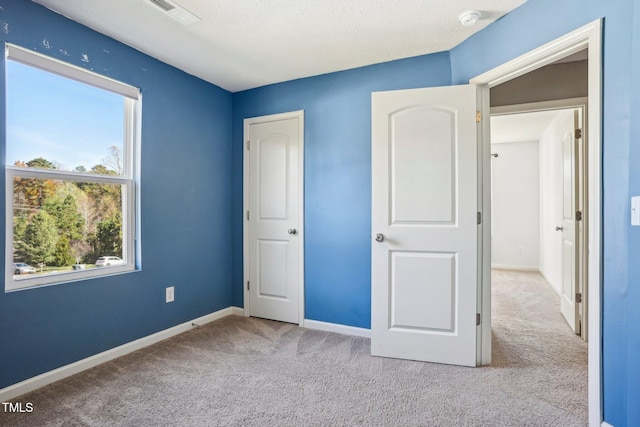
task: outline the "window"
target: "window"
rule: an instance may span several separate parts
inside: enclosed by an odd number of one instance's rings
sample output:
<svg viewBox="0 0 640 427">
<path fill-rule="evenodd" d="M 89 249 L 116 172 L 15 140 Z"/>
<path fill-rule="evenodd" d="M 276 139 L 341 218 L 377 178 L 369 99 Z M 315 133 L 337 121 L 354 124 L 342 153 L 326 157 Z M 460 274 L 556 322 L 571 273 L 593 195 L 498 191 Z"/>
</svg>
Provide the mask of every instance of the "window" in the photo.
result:
<svg viewBox="0 0 640 427">
<path fill-rule="evenodd" d="M 6 240 L 5 291 L 135 270 L 137 146 L 140 111 L 140 94 L 138 89 L 111 79 L 7 43 L 5 51 L 6 134 Z"/>
</svg>

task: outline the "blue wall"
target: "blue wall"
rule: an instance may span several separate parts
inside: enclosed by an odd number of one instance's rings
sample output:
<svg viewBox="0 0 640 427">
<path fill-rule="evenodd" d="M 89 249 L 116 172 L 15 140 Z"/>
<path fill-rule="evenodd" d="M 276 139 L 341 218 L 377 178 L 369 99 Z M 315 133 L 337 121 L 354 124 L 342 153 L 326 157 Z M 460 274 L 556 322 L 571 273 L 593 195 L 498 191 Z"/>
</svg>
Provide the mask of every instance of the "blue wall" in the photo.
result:
<svg viewBox="0 0 640 427">
<path fill-rule="evenodd" d="M 640 323 L 640 261 L 640 227 L 630 227 L 628 238 L 628 253 L 627 258 L 632 261 L 628 263 L 628 283 L 626 336 L 627 346 L 627 389 L 628 403 L 627 413 L 628 425 L 640 424 L 640 362 L 640 334 L 638 330 Z M 629 195 L 634 196 L 640 196 L 640 119 L 640 66 L 640 4 L 636 1 L 633 6 L 632 20 L 633 24 L 632 35 L 632 65 L 631 74 L 632 82 L 630 90 L 632 104 L 630 117 L 636 119 L 631 119 L 631 132 L 629 156 L 629 169 L 630 173 L 629 186 Z M 607 354 L 616 349 L 607 347 Z"/>
<path fill-rule="evenodd" d="M 233 94 L 233 213 L 234 305 L 242 307 L 242 191 L 243 119 L 251 117 L 305 109 L 305 318 L 365 328 L 370 328 L 371 231 L 371 92 L 418 87 L 450 85 L 449 53 L 438 53 L 268 86 Z"/>
<path fill-rule="evenodd" d="M 186 74 L 73 22 L 29 1 L 19 0 L 0 0 L 0 40 L 29 48 L 95 71 L 141 88 L 143 94 L 141 192 L 142 270 L 138 272 L 7 293 L 0 289 L 0 388 L 231 305 L 230 209 L 231 205 L 231 93 Z M 176 302 L 166 305 L 164 287 L 175 285 Z M 4 200 L 4 166 L 0 174 L 2 181 L 0 199 Z M 84 52 L 91 61 L 86 64 L 79 59 Z M 4 64 L 0 63 L 0 81 L 4 81 Z M 0 241 L 4 241 L 4 227 L 0 227 Z M 4 100 L 4 84 L 0 88 L 0 99 Z M 4 162 L 4 135 L 0 151 Z M 0 117 L 4 117 L 5 108 L 2 100 Z M 43 39 L 48 41 L 50 48 L 44 48 Z M 5 135 L 3 119 L 0 134 Z M 62 55 L 61 50 L 67 51 L 69 56 Z"/>
<path fill-rule="evenodd" d="M 604 415 L 606 421 L 616 426 L 640 425 L 640 380 L 637 366 L 640 349 L 637 326 L 640 322 L 640 311 L 637 306 L 640 300 L 640 229 L 630 226 L 630 195 L 640 195 L 640 125 L 637 119 L 639 112 L 640 62 L 640 4 L 631 0 L 602 1 L 590 0 L 530 0 L 524 5 L 455 48 L 451 51 L 452 83 L 462 83 L 479 74 L 598 18 L 604 17 L 603 124 L 603 157 L 604 223 L 603 250 L 604 255 L 603 318 Z"/>
</svg>

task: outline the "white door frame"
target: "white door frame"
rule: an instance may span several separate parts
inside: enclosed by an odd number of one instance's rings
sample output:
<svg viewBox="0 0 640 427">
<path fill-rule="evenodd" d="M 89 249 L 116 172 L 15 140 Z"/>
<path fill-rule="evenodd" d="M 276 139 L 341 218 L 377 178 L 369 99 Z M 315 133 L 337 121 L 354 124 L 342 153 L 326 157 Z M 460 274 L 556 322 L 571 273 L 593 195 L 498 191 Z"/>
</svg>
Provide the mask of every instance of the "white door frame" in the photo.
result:
<svg viewBox="0 0 640 427">
<path fill-rule="evenodd" d="M 588 369 L 589 425 L 600 426 L 603 420 L 602 401 L 601 331 L 602 307 L 601 299 L 602 289 L 602 273 L 601 269 L 602 253 L 602 170 L 601 166 L 602 154 L 602 117 L 601 113 L 602 91 L 602 20 L 598 19 L 570 33 L 499 66 L 470 80 L 481 88 L 483 123 L 490 114 L 488 98 L 488 89 L 563 58 L 588 47 L 588 117 L 587 121 L 589 139 L 588 154 L 588 220 L 589 228 L 588 285 L 589 289 L 588 312 Z M 482 295 L 482 329 L 489 327 L 489 331 L 482 330 L 482 339 L 490 339 L 490 319 L 491 315 L 490 300 L 491 293 L 490 280 L 486 280 L 490 266 L 490 256 L 484 256 L 482 260 L 483 278 L 479 291 Z M 489 192 L 490 178 L 484 173 L 483 180 L 483 196 Z M 484 248 L 486 252 L 486 241 L 490 241 L 490 226 L 483 227 Z M 484 350 L 486 346 L 482 346 L 482 359 L 491 358 Z M 485 204 L 485 212 L 489 211 L 491 205 Z M 488 128 L 484 135 L 488 135 Z"/>
<path fill-rule="evenodd" d="M 303 326 L 304 320 L 304 270 L 304 197 L 304 110 L 275 114 L 244 119 L 243 142 L 243 263 L 243 300 L 244 314 L 247 318 L 250 314 L 250 295 L 247 284 L 250 276 L 249 243 L 250 230 L 248 217 L 250 197 L 250 189 L 249 182 L 250 168 L 249 131 L 250 125 L 268 122 L 297 118 L 299 125 L 299 133 L 298 166 L 299 174 L 298 178 L 299 186 L 299 223 L 297 235 L 299 241 L 298 264 L 299 278 L 299 298 L 298 321 L 299 326 Z"/>
</svg>

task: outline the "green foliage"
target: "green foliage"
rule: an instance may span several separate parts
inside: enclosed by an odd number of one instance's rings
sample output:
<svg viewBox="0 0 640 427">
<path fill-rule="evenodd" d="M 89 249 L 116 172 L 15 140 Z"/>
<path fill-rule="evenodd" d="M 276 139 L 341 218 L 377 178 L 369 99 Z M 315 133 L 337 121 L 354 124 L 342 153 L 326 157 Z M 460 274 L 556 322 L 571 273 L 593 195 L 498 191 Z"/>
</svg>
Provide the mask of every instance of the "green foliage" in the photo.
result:
<svg viewBox="0 0 640 427">
<path fill-rule="evenodd" d="M 57 227 L 60 234 L 67 237 L 67 244 L 70 239 L 80 240 L 83 236 L 84 220 L 78 210 L 78 203 L 76 199 L 73 195 L 67 195 L 64 199 L 56 194 L 56 195 L 46 200 L 42 208 L 55 218 Z"/>
<path fill-rule="evenodd" d="M 23 261 L 28 258 L 30 258 L 28 254 L 26 253 L 27 249 L 24 245 L 24 239 L 26 228 L 29 222 L 27 217 L 23 215 L 15 215 L 13 219 L 13 223 L 14 249 L 15 260 Z"/>
<path fill-rule="evenodd" d="M 116 175 L 117 173 L 106 166 L 100 164 L 91 168 L 91 173 L 95 174 L 104 175 Z"/>
<path fill-rule="evenodd" d="M 113 217 L 105 219 L 97 224 L 97 230 L 90 240 L 93 250 L 92 257 L 96 259 L 101 256 L 122 256 L 122 219 L 121 214 L 118 213 Z"/>
<path fill-rule="evenodd" d="M 55 165 L 51 162 L 41 157 L 34 159 L 26 163 L 27 166 L 31 168 L 50 169 L 56 169 Z"/>
<path fill-rule="evenodd" d="M 95 209 L 92 213 L 92 217 L 87 231 L 95 233 L 97 224 L 106 218 L 113 217 L 121 211 L 122 202 L 121 197 L 121 189 L 119 185 L 114 185 L 86 182 L 77 184 L 78 188 L 82 190 L 87 197 L 92 203 Z M 97 165 L 92 167 L 90 173 L 102 175 L 116 175 L 104 165 Z"/>
<path fill-rule="evenodd" d="M 53 180 L 44 180 L 29 178 L 24 178 L 16 177 L 13 184 L 14 190 L 14 205 L 25 210 L 36 209 L 42 205 L 43 201 L 55 194 L 57 188 Z"/>
<path fill-rule="evenodd" d="M 22 240 L 14 242 L 16 251 L 19 257 L 29 264 L 36 264 L 42 262 L 49 265 L 54 259 L 54 252 L 59 239 L 58 232 L 54 218 L 45 211 L 41 210 L 31 218 L 31 220 L 25 227 Z"/>
<path fill-rule="evenodd" d="M 57 266 L 67 266 L 80 261 L 92 263 L 99 257 L 109 255 L 122 256 L 122 190 L 120 185 L 27 178 L 15 178 L 14 186 L 14 259 L 36 265 L 41 262 Z M 114 155 L 112 146 L 109 153 L 115 159 L 111 168 L 100 164 L 92 167 L 88 173 L 114 176 L 120 160 Z M 49 169 L 56 169 L 55 164 L 43 158 L 37 158 L 27 162 L 16 162 L 16 166 Z M 74 171 L 86 173 L 86 168 L 79 166 Z"/>
<path fill-rule="evenodd" d="M 13 232 L 14 234 L 14 241 L 18 242 L 23 240 L 25 231 L 28 224 L 28 218 L 23 215 L 19 216 L 14 216 L 13 222 L 14 228 Z"/>
<path fill-rule="evenodd" d="M 69 239 L 66 235 L 63 235 L 58 239 L 53 256 L 53 265 L 60 267 L 70 266 L 75 263 L 75 259 L 71 251 Z"/>
</svg>

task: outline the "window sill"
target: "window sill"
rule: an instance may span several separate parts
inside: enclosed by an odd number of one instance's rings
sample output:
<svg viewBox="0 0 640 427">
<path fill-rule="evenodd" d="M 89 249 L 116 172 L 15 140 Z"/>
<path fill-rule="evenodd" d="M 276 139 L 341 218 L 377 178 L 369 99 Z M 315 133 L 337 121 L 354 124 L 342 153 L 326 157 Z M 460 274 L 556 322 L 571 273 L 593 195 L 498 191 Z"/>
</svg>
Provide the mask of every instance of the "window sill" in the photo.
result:
<svg viewBox="0 0 640 427">
<path fill-rule="evenodd" d="M 133 266 L 125 265 L 127 266 L 101 267 L 89 270 L 76 270 L 71 272 L 57 273 L 53 272 L 36 277 L 31 277 L 17 280 L 13 279 L 13 274 L 6 279 L 5 293 L 12 293 L 17 291 L 30 290 L 76 282 L 91 280 L 115 276 L 125 274 L 135 273 L 142 270 Z"/>
</svg>

